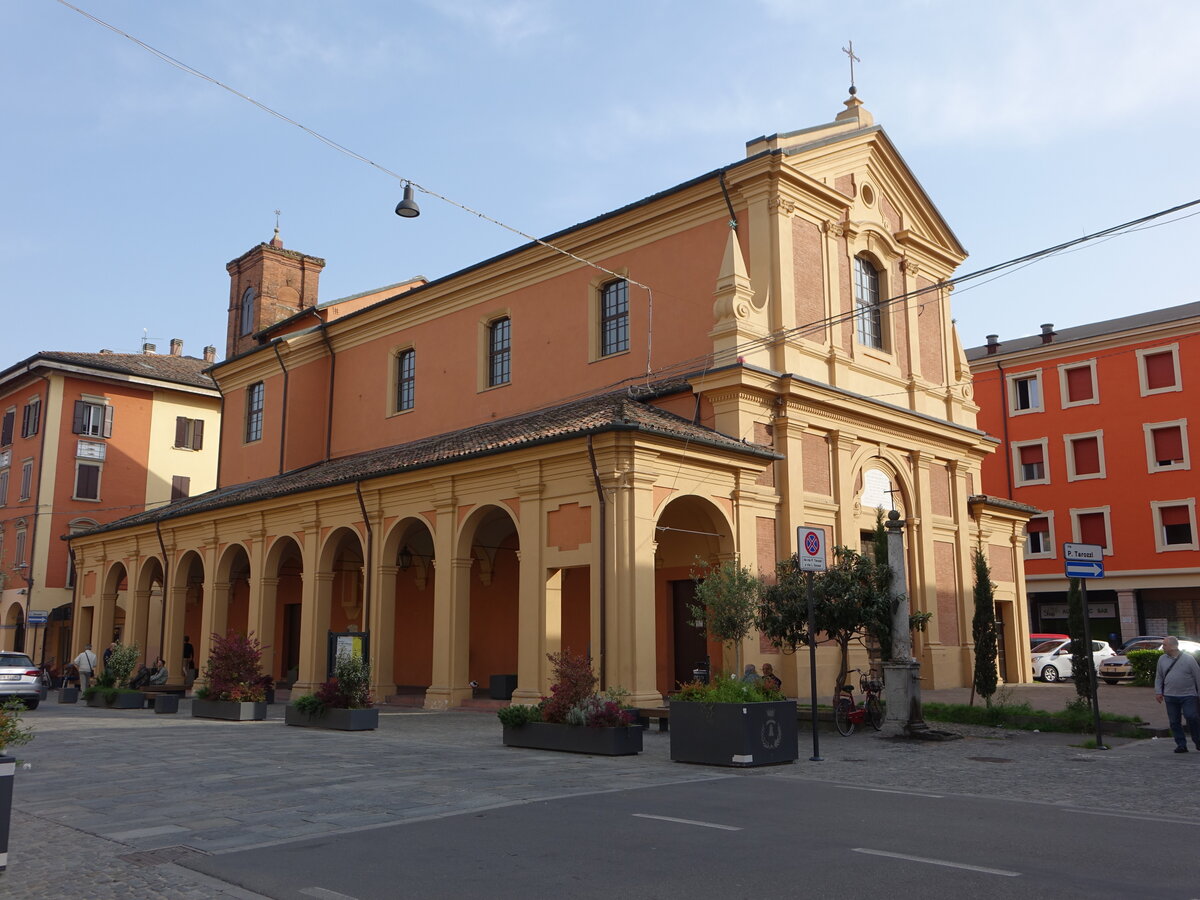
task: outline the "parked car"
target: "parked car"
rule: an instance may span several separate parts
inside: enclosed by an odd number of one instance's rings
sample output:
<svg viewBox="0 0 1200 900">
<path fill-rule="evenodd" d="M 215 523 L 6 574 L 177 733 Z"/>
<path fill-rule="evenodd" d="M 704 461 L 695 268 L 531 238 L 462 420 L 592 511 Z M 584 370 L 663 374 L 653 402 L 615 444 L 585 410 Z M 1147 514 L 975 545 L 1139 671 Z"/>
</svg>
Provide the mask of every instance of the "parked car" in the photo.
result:
<svg viewBox="0 0 1200 900">
<path fill-rule="evenodd" d="M 1065 640 L 1069 640 L 1069 635 L 1058 633 L 1030 633 L 1030 643 L 1031 649 L 1043 643 L 1048 641 Z"/>
<path fill-rule="evenodd" d="M 1118 654 L 1103 659 L 1098 666 L 1098 676 L 1110 685 L 1133 678 L 1132 666 L 1126 654 L 1133 650 L 1161 650 L 1163 640 L 1163 636 L 1140 636 L 1125 642 Z M 1180 649 L 1186 652 L 1194 653 L 1200 649 L 1200 642 L 1179 638 Z"/>
<path fill-rule="evenodd" d="M 27 654 L 15 652 L 0 652 L 0 700 L 6 700 L 14 697 L 22 700 L 28 709 L 32 710 L 38 708 L 40 696 L 39 670 Z"/>
<path fill-rule="evenodd" d="M 1072 676 L 1071 643 L 1069 639 L 1046 641 L 1031 650 L 1033 678 L 1038 678 L 1051 683 Z M 1092 663 L 1097 666 L 1101 660 L 1114 655 L 1113 649 L 1107 642 L 1092 640 Z"/>
</svg>

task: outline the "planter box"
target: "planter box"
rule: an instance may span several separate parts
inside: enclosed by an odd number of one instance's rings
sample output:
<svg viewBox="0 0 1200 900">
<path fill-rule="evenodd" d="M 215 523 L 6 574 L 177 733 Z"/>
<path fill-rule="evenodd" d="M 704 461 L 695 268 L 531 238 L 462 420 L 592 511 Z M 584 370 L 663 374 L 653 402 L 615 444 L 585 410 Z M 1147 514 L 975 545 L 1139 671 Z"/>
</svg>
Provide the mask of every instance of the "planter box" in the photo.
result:
<svg viewBox="0 0 1200 900">
<path fill-rule="evenodd" d="M 503 726 L 503 742 L 505 746 L 611 756 L 634 755 L 642 751 L 643 745 L 643 729 L 637 725 L 609 727 L 594 727 L 535 722 L 515 727 Z"/>
<path fill-rule="evenodd" d="M 265 719 L 268 705 L 264 702 L 243 702 L 194 699 L 192 703 L 192 717 L 207 718 L 236 721 L 259 721 Z"/>
<path fill-rule="evenodd" d="M 173 694 L 162 694 L 153 698 L 153 707 L 156 714 L 173 713 L 178 713 L 179 705 L 180 696 Z"/>
<path fill-rule="evenodd" d="M 69 688 L 65 687 L 60 689 L 58 700 L 59 703 L 69 703 L 73 704 L 78 701 L 80 694 L 79 688 L 75 687 Z"/>
<path fill-rule="evenodd" d="M 6 755 L 0 750 L 0 872 L 4 872 L 7 865 L 12 803 L 12 794 L 17 758 Z"/>
<path fill-rule="evenodd" d="M 141 692 L 125 692 L 117 693 L 110 702 L 103 693 L 97 692 L 87 699 L 86 703 L 88 707 L 97 708 L 126 709 L 143 709 L 143 697 Z"/>
<path fill-rule="evenodd" d="M 671 702 L 670 707 L 670 737 L 671 759 L 675 761 L 713 765 L 743 767 L 792 763 L 798 758 L 797 706 L 795 701 L 772 701 L 759 703 L 733 703 Z"/>
<path fill-rule="evenodd" d="M 378 728 L 379 712 L 376 708 L 354 709 L 326 709 L 322 715 L 315 716 L 303 712 L 290 704 L 285 707 L 285 724 L 289 726 L 325 728 L 336 730 L 351 731 L 374 730 Z"/>
</svg>

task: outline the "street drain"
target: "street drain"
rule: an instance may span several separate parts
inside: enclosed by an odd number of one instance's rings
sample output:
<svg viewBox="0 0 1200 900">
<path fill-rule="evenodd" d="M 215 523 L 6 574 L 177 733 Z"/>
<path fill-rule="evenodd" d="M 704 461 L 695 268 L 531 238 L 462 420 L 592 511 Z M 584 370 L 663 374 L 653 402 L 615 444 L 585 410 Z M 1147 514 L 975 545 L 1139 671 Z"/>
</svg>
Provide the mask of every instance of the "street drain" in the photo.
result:
<svg viewBox="0 0 1200 900">
<path fill-rule="evenodd" d="M 992 763 L 1010 763 L 1014 761 L 1012 759 L 996 757 L 973 756 L 967 758 L 973 761 Z"/>
<path fill-rule="evenodd" d="M 146 867 L 171 863 L 194 856 L 208 855 L 201 851 L 193 848 L 180 845 L 176 845 L 147 851 L 141 851 L 118 855 L 118 859 L 128 862 L 141 867 Z"/>
</svg>

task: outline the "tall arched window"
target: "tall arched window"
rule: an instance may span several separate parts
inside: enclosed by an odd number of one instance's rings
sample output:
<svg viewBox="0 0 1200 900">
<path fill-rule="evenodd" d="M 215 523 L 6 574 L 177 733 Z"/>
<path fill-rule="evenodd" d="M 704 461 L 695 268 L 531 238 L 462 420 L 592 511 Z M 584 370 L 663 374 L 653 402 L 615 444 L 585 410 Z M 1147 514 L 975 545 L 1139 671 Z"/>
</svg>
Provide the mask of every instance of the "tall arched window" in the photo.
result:
<svg viewBox="0 0 1200 900">
<path fill-rule="evenodd" d="M 253 331 L 254 319 L 254 309 L 255 293 L 253 287 L 248 287 L 242 297 L 240 315 L 240 334 L 244 336 L 249 334 Z"/>
<path fill-rule="evenodd" d="M 883 349 L 882 322 L 879 301 L 879 275 L 872 263 L 861 257 L 855 257 L 855 294 L 857 331 L 858 341 L 863 345 L 879 349 Z"/>
<path fill-rule="evenodd" d="M 511 322 L 508 316 L 495 320 L 489 324 L 488 344 L 488 386 L 496 386 L 509 383 L 511 375 Z"/>
</svg>

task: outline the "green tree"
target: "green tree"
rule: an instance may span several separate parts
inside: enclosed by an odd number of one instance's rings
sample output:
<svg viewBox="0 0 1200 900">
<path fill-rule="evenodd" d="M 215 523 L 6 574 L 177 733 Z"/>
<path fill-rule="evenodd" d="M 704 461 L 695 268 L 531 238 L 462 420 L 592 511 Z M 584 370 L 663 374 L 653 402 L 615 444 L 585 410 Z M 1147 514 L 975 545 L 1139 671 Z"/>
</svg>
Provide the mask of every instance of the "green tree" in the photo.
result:
<svg viewBox="0 0 1200 900">
<path fill-rule="evenodd" d="M 976 692 L 983 697 L 987 706 L 991 707 L 991 699 L 997 688 L 998 678 L 996 663 L 998 651 L 994 593 L 995 586 L 990 579 L 990 569 L 983 553 L 977 549 L 973 552 L 974 564 L 974 600 L 975 606 L 972 628 L 975 656 L 972 703 Z"/>
<path fill-rule="evenodd" d="M 814 629 L 836 644 L 841 652 L 835 696 L 839 695 L 846 681 L 849 646 L 855 640 L 862 642 L 872 625 L 890 617 L 893 601 L 889 594 L 891 569 L 844 546 L 833 547 L 833 562 L 826 571 L 813 575 Z M 757 625 L 775 646 L 793 651 L 808 641 L 807 577 L 800 570 L 794 557 L 778 565 L 776 584 L 764 587 Z"/>
<path fill-rule="evenodd" d="M 735 666 L 734 672 L 741 672 L 741 644 L 755 625 L 762 589 L 762 581 L 747 568 L 730 559 L 719 564 L 703 566 L 692 571 L 692 578 L 695 583 L 695 602 L 689 605 L 694 624 L 705 629 L 708 636 L 733 650 Z"/>
<path fill-rule="evenodd" d="M 1090 701 L 1094 687 L 1087 674 L 1091 671 L 1091 651 L 1084 639 L 1084 612 L 1079 578 L 1071 578 L 1068 596 L 1068 632 L 1071 638 L 1071 650 L 1072 676 L 1078 697 Z"/>
</svg>

